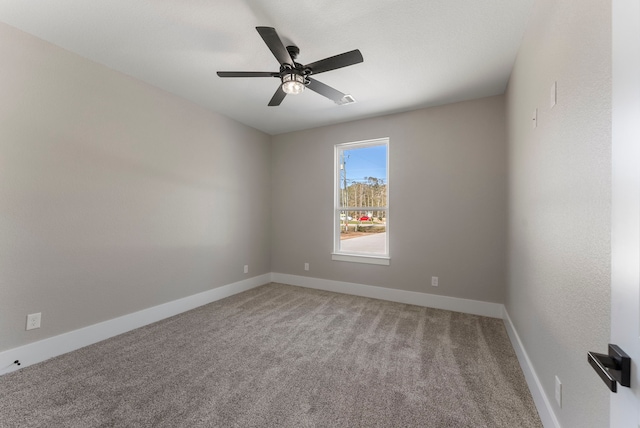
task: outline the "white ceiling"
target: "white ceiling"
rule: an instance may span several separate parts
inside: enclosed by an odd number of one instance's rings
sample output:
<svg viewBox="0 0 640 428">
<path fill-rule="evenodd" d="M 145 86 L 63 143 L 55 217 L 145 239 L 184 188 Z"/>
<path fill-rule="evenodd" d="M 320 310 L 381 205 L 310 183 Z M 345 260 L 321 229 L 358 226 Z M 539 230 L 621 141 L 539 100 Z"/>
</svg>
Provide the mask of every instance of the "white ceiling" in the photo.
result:
<svg viewBox="0 0 640 428">
<path fill-rule="evenodd" d="M 367 117 L 500 94 L 504 92 L 534 0 L 176 0 L 0 0 L 0 19 L 6 23 L 85 57 L 185 98 L 272 135 Z M 297 45 L 301 50 L 298 61 L 304 64 L 358 48 L 365 58 L 363 63 L 313 76 L 318 80 L 354 97 L 358 103 L 340 106 L 310 90 L 300 95 L 287 97 L 279 107 L 266 106 L 279 84 L 276 78 L 218 78 L 215 71 L 278 71 L 279 65 L 255 29 L 256 25 L 275 27 L 284 43 Z"/>
</svg>

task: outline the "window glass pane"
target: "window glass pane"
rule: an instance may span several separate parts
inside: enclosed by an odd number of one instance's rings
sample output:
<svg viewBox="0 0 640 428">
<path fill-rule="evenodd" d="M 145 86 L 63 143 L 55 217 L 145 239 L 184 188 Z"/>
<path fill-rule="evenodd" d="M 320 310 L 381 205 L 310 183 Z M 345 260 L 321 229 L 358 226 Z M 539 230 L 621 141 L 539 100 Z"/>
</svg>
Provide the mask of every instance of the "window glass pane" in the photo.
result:
<svg viewBox="0 0 640 428">
<path fill-rule="evenodd" d="M 387 207 L 387 185 L 386 181 L 387 173 L 386 168 L 387 148 L 386 144 L 368 147 L 356 148 L 346 148 L 339 151 L 339 202 L 339 207 L 372 207 Z"/>
<path fill-rule="evenodd" d="M 361 211 L 340 211 L 340 239 L 338 251 L 342 252 L 355 254 L 362 253 L 376 255 L 386 255 L 386 210 L 382 211 L 369 212 Z"/>
</svg>

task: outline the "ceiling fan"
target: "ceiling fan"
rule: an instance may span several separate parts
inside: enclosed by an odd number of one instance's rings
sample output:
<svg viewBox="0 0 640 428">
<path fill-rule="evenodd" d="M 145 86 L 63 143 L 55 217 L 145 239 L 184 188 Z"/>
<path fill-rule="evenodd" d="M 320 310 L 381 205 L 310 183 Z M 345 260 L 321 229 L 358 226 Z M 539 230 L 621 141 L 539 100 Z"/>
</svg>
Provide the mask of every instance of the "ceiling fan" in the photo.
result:
<svg viewBox="0 0 640 428">
<path fill-rule="evenodd" d="M 295 46 L 284 46 L 275 29 L 270 27 L 255 27 L 258 32 L 280 64 L 280 72 L 254 72 L 232 71 L 218 71 L 217 76 L 222 77 L 273 77 L 281 79 L 281 83 L 270 101 L 269 106 L 279 106 L 287 94 L 298 94 L 304 91 L 305 87 L 339 104 L 345 104 L 354 101 L 352 97 L 312 78 L 309 76 L 363 62 L 363 58 L 361 53 L 358 49 L 323 59 L 306 65 L 299 64 L 295 60 L 299 53 L 299 48 Z"/>
</svg>

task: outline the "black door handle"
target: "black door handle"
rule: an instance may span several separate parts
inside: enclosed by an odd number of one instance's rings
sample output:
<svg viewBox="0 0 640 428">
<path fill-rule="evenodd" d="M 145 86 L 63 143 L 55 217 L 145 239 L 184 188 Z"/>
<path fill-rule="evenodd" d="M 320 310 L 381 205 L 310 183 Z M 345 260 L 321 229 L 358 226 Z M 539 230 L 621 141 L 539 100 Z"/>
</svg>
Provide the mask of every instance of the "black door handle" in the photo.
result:
<svg viewBox="0 0 640 428">
<path fill-rule="evenodd" d="M 630 387 L 631 371 L 631 358 L 616 345 L 608 344 L 608 355 L 592 352 L 588 352 L 588 362 L 613 393 L 617 393 L 617 382 L 623 386 Z"/>
</svg>

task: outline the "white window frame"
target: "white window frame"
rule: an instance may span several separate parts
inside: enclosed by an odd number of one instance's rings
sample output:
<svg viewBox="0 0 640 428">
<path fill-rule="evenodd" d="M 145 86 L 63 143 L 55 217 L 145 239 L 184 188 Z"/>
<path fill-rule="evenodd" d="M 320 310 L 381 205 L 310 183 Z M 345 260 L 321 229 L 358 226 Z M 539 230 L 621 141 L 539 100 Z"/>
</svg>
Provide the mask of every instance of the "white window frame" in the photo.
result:
<svg viewBox="0 0 640 428">
<path fill-rule="evenodd" d="M 334 147 L 334 220 L 333 224 L 334 238 L 334 242 L 332 256 L 332 260 L 339 261 L 383 265 L 390 265 L 389 243 L 390 231 L 390 213 L 389 202 L 390 198 L 389 173 L 389 168 L 390 146 L 388 136 L 383 138 L 336 144 Z M 386 146 L 386 199 L 387 205 L 384 207 L 375 207 L 386 212 L 385 239 L 385 254 L 373 253 L 357 253 L 340 251 L 340 211 L 370 211 L 372 207 L 340 207 L 340 151 L 345 150 L 363 148 L 382 145 Z"/>
</svg>

